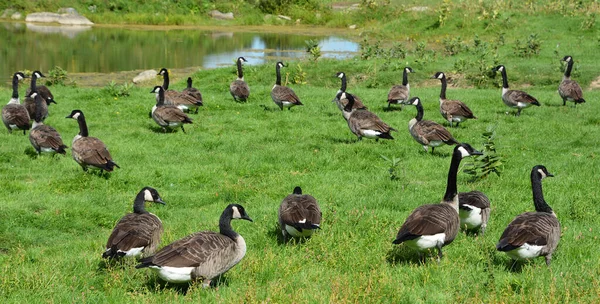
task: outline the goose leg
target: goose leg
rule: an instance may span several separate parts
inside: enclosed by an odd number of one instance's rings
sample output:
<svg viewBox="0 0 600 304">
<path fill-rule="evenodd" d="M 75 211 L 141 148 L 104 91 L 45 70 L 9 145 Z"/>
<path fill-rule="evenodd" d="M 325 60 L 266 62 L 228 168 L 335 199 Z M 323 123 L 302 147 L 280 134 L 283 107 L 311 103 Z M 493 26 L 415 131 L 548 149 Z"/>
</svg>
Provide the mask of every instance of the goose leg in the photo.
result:
<svg viewBox="0 0 600 304">
<path fill-rule="evenodd" d="M 519 117 L 521 113 L 522 108 L 518 108 L 518 110 L 516 116 Z"/>
<path fill-rule="evenodd" d="M 566 104 L 566 99 L 563 98 L 563 106 L 567 105 Z"/>
<path fill-rule="evenodd" d="M 438 260 L 437 258 L 438 263 L 440 262 L 442 257 L 443 257 L 442 251 L 442 247 L 441 244 L 439 244 L 435 247 L 437 247 L 438 253 Z"/>
<path fill-rule="evenodd" d="M 182 123 L 181 128 L 184 134 L 185 132 L 186 134 L 184 127 Z"/>
<path fill-rule="evenodd" d="M 435 147 L 432 147 L 431 155 L 432 154 L 433 155 Z"/>
<path fill-rule="evenodd" d="M 550 266 L 552 256 L 552 254 L 549 254 L 546 256 L 545 257 L 546 264 L 549 268 Z"/>
<path fill-rule="evenodd" d="M 204 279 L 202 285 L 203 288 L 209 288 L 210 286 L 211 280 L 207 279 Z"/>
</svg>

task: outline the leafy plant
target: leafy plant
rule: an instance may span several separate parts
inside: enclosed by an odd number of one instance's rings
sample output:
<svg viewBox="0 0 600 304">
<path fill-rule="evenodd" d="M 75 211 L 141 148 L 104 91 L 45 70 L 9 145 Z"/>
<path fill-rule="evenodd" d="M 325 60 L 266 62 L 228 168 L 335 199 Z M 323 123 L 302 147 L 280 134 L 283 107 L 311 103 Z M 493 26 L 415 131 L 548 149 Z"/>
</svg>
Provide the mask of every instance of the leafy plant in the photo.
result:
<svg viewBox="0 0 600 304">
<path fill-rule="evenodd" d="M 458 54 L 463 51 L 468 50 L 468 46 L 463 42 L 460 36 L 458 36 L 451 39 L 449 38 L 444 38 L 442 41 L 443 47 L 444 45 L 444 50 L 447 55 L 453 56 Z"/>
<path fill-rule="evenodd" d="M 449 17 L 450 13 L 450 10 L 451 0 L 443 0 L 443 2 L 441 6 L 437 9 L 436 10 L 437 15 L 437 20 L 435 24 L 434 23 L 434 27 L 439 28 L 443 27 L 445 25 L 446 21 Z"/>
<path fill-rule="evenodd" d="M 494 127 L 488 126 L 485 132 L 482 133 L 483 143 L 482 155 L 475 158 L 470 158 L 470 161 L 465 164 L 464 172 L 472 176 L 472 180 L 480 180 L 487 177 L 494 172 L 498 177 L 502 173 L 504 158 L 497 154 L 495 141 L 496 135 Z"/>
<path fill-rule="evenodd" d="M 596 21 L 596 13 L 591 12 L 593 13 L 588 13 L 582 22 L 580 26 L 581 29 L 584 30 L 588 30 L 594 28 Z"/>
<path fill-rule="evenodd" d="M 131 83 L 125 83 L 122 85 L 118 85 L 113 81 L 112 81 L 106 85 L 103 90 L 109 95 L 115 97 L 122 97 L 129 96 L 130 94 L 130 90 L 134 85 Z"/>
<path fill-rule="evenodd" d="M 310 39 L 305 41 L 307 52 L 311 54 L 311 61 L 316 62 L 321 55 L 321 51 L 317 40 L 313 39 Z"/>
<path fill-rule="evenodd" d="M 49 86 L 56 85 L 66 85 L 66 82 L 70 81 L 67 75 L 67 71 L 56 65 L 53 69 L 49 70 L 45 83 Z"/>
<path fill-rule="evenodd" d="M 389 166 L 387 170 L 389 174 L 390 178 L 390 180 L 394 181 L 399 179 L 398 168 L 398 163 L 399 165 L 401 159 L 395 157 L 389 158 L 383 155 L 380 155 L 382 159 L 384 159 Z"/>
<path fill-rule="evenodd" d="M 295 84 L 303 84 L 301 85 L 307 84 L 306 77 L 307 74 L 303 69 L 299 63 L 298 63 L 292 75 L 292 83 Z M 287 84 L 290 73 L 288 73 L 290 72 L 286 73 L 286 84 Z"/>
<path fill-rule="evenodd" d="M 525 42 L 518 39 L 515 41 L 515 45 L 513 50 L 515 55 L 519 57 L 530 57 L 534 55 L 538 55 L 541 50 L 541 42 L 539 39 L 537 34 L 530 34 Z"/>
</svg>

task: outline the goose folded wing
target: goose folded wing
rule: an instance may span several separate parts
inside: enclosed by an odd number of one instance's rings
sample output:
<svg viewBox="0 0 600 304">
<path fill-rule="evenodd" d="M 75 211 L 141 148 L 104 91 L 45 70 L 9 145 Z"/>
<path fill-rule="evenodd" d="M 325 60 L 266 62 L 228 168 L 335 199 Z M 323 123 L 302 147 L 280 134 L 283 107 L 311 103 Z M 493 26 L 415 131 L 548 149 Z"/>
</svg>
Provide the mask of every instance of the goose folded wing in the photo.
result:
<svg viewBox="0 0 600 304">
<path fill-rule="evenodd" d="M 161 266 L 178 267 L 197 267 L 203 263 L 213 260 L 219 256 L 223 249 L 233 247 L 235 243 L 228 237 L 221 234 L 209 231 L 195 233 L 194 234 L 175 242 L 160 250 L 152 259 L 152 264 Z"/>
<path fill-rule="evenodd" d="M 409 94 L 407 87 L 399 85 L 394 85 L 388 94 L 388 100 L 407 100 L 408 98 L 408 92 Z"/>
<path fill-rule="evenodd" d="M 414 126 L 418 129 L 414 131 L 416 131 L 429 141 L 455 142 L 453 137 L 448 130 L 447 131 L 444 127 L 437 123 L 432 121 L 424 120 Z"/>
<path fill-rule="evenodd" d="M 459 193 L 459 201 L 460 205 L 466 204 L 467 205 L 473 206 L 482 209 L 488 208 L 490 207 L 490 203 L 489 199 L 486 195 L 479 191 L 472 191 L 470 192 L 465 192 Z"/>
<path fill-rule="evenodd" d="M 578 83 L 572 80 L 564 80 L 559 89 L 562 91 L 563 95 L 568 96 L 576 100 L 581 98 L 583 97 L 583 93 L 581 88 Z"/>
<path fill-rule="evenodd" d="M 86 144 L 89 144 L 78 153 L 81 159 L 85 160 L 86 163 L 93 166 L 103 167 L 109 160 L 113 160 L 109 152 L 103 142 L 96 138 L 91 137 L 87 137 Z M 83 138 L 79 140 L 84 140 Z"/>
<path fill-rule="evenodd" d="M 396 129 L 394 129 L 381 120 L 378 116 L 371 112 L 367 111 L 356 112 L 356 121 L 358 129 L 363 130 L 375 130 L 383 133 L 387 133 Z"/>
<path fill-rule="evenodd" d="M 300 101 L 299 97 L 296 94 L 293 90 L 287 87 L 283 86 L 277 86 L 273 89 L 272 93 L 280 100 L 283 101 L 287 101 L 293 103 L 299 103 Z"/>
<path fill-rule="evenodd" d="M 511 92 L 511 99 L 512 97 L 515 102 L 527 103 L 534 104 L 539 103 L 537 99 L 534 97 L 523 91 L 516 91 L 516 90 Z"/>
<path fill-rule="evenodd" d="M 514 219 L 505 230 L 500 239 L 498 245 L 498 249 L 511 250 L 519 247 L 526 243 L 530 245 L 544 246 L 544 245 L 548 244 L 548 237 L 551 233 L 556 219 L 550 215 L 546 216 L 539 216 L 539 213 L 525 213 Z"/>
<path fill-rule="evenodd" d="M 178 108 L 174 106 L 172 107 L 164 106 L 166 107 L 161 107 L 158 109 L 162 119 L 168 122 L 182 122 L 190 119 L 189 118 L 183 111 L 182 111 Z"/>
<path fill-rule="evenodd" d="M 15 124 L 21 126 L 29 124 L 29 115 L 25 107 L 20 106 L 6 105 L 2 110 L 2 115 L 7 121 Z"/>
<path fill-rule="evenodd" d="M 397 237 L 397 239 L 402 241 L 409 240 L 425 235 L 433 235 L 445 232 L 448 226 L 446 218 L 444 215 L 448 212 L 443 208 L 437 208 L 442 205 L 425 205 L 419 207 L 412 212 L 401 227 Z"/>
<path fill-rule="evenodd" d="M 138 214 L 128 214 L 118 222 L 107 242 L 106 248 L 118 245 L 120 249 L 126 251 L 134 248 L 147 246 L 152 240 L 155 234 L 162 232 L 162 227 L 158 219 L 154 216 L 147 214 L 140 215 Z"/>
</svg>

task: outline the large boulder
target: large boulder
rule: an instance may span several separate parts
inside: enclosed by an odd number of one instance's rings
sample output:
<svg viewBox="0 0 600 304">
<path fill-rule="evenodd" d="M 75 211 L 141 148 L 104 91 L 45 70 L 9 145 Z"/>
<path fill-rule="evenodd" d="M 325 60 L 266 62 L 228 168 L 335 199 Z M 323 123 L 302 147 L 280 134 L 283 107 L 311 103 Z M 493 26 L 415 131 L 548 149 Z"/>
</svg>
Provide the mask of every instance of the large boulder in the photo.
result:
<svg viewBox="0 0 600 304">
<path fill-rule="evenodd" d="M 156 79 L 158 72 L 155 70 L 147 70 L 140 73 L 136 76 L 133 79 L 133 83 L 138 84 L 138 83 Z"/>
<path fill-rule="evenodd" d="M 62 8 L 58 10 L 59 13 L 44 12 L 28 14 L 26 17 L 25 21 L 28 22 L 53 23 L 57 23 L 67 25 L 94 25 L 91 21 L 85 17 L 81 15 L 73 8 Z"/>
<path fill-rule="evenodd" d="M 234 16 L 232 12 L 227 13 L 223 13 L 217 10 L 213 10 L 209 12 L 209 14 L 210 16 L 215 19 L 230 20 L 234 19 Z"/>
</svg>

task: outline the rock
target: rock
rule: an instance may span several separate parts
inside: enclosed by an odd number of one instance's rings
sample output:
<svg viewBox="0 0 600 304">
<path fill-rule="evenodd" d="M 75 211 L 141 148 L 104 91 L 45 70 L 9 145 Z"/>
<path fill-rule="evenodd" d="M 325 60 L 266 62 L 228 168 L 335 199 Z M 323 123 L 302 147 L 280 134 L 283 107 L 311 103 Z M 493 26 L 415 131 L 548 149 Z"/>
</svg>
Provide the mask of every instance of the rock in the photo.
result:
<svg viewBox="0 0 600 304">
<path fill-rule="evenodd" d="M 133 79 L 133 83 L 137 84 L 138 83 L 146 81 L 155 79 L 157 76 L 158 72 L 155 70 L 147 70 L 140 73 L 136 76 Z"/>
<path fill-rule="evenodd" d="M 223 13 L 217 10 L 213 10 L 209 12 L 209 14 L 212 18 L 217 19 L 226 20 L 230 20 L 234 19 L 234 16 L 232 12 L 227 13 Z"/>
<path fill-rule="evenodd" d="M 411 11 L 421 12 L 429 10 L 429 8 L 425 6 L 414 6 L 416 7 L 411 7 L 406 10 Z"/>
<path fill-rule="evenodd" d="M 358 25 L 354 24 L 352 25 L 351 25 L 347 28 L 352 29 L 353 29 L 353 30 L 357 28 L 357 26 Z"/>
<path fill-rule="evenodd" d="M 66 25 L 92 25 L 94 24 L 85 17 L 80 15 L 66 14 L 61 14 L 45 12 L 39 13 L 33 13 L 27 15 L 25 21 L 28 22 L 53 23 L 58 23 Z"/>
<path fill-rule="evenodd" d="M 85 17 L 80 15 L 64 14 L 62 14 L 58 21 L 60 24 L 67 25 L 92 25 L 95 23 L 93 23 Z"/>
<path fill-rule="evenodd" d="M 20 12 L 16 12 L 11 15 L 11 19 L 16 20 L 20 20 L 22 18 L 22 14 Z"/>
<path fill-rule="evenodd" d="M 75 8 L 69 7 L 67 8 L 59 8 L 58 13 L 61 14 L 78 15 L 80 14 L 74 9 Z"/>
<path fill-rule="evenodd" d="M 291 21 L 291 17 L 283 15 L 278 15 L 277 17 L 280 19 L 282 19 L 286 20 Z"/>
<path fill-rule="evenodd" d="M 43 12 L 39 12 L 41 13 L 32 13 L 27 15 L 25 21 L 28 22 L 37 22 L 46 23 L 57 22 L 60 17 L 60 15 L 55 13 Z"/>
<path fill-rule="evenodd" d="M 3 13 L 0 17 L 0 18 L 4 19 L 7 18 L 15 13 L 16 11 L 13 9 L 7 8 L 9 9 L 5 9 Z"/>
<path fill-rule="evenodd" d="M 295 23 L 298 24 L 300 24 L 301 23 L 301 19 L 296 19 Z"/>
</svg>

